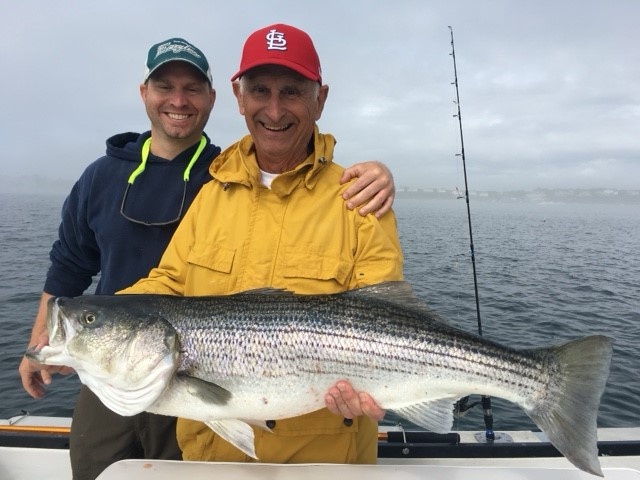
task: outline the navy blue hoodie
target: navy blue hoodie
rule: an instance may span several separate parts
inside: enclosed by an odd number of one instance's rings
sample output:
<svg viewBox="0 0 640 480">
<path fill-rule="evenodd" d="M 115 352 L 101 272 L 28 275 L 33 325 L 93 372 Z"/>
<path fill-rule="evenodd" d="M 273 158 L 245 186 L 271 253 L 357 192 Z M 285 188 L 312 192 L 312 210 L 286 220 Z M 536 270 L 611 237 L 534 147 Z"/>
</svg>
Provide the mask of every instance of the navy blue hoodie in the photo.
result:
<svg viewBox="0 0 640 480">
<path fill-rule="evenodd" d="M 55 296 L 79 296 L 91 285 L 93 277 L 100 273 L 100 277 L 96 290 L 96 294 L 112 294 L 147 276 L 149 270 L 157 265 L 178 224 L 178 221 L 162 226 L 148 226 L 126 219 L 120 212 L 130 174 L 141 164 L 141 149 L 150 132 L 142 134 L 132 133 L 119 134 L 108 139 L 106 155 L 90 164 L 76 183 L 63 204 L 59 238 L 54 244 L 50 253 L 51 263 L 43 291 Z M 136 178 L 127 195 L 124 212 L 127 216 L 143 222 L 162 223 L 183 216 L 203 184 L 211 179 L 208 169 L 212 161 L 220 152 L 220 148 L 212 144 L 207 136 L 206 146 L 191 169 L 182 212 L 180 207 L 185 189 L 183 174 L 198 145 L 192 146 L 170 161 L 149 154 L 145 171 Z"/>
</svg>

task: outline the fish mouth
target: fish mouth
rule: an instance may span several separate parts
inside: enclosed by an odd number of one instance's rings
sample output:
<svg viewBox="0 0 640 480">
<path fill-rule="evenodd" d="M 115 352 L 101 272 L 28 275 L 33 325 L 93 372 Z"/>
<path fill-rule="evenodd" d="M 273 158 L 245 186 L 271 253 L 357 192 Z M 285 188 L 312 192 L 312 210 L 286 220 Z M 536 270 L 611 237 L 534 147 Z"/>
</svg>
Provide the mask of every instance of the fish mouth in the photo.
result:
<svg viewBox="0 0 640 480">
<path fill-rule="evenodd" d="M 47 316 L 47 328 L 49 335 L 49 346 L 54 347 L 66 344 L 67 337 L 73 336 L 72 325 L 67 318 L 62 309 L 60 303 L 63 299 L 56 297 L 57 298 L 50 299 L 47 306 L 48 315 Z"/>
<path fill-rule="evenodd" d="M 60 298 L 55 297 L 48 300 L 47 308 L 47 328 L 49 339 L 49 343 L 39 348 L 35 346 L 29 347 L 25 354 L 27 357 L 38 362 L 43 363 L 50 361 L 56 356 L 64 352 L 68 338 L 72 338 L 75 332 L 72 322 L 65 315 L 59 303 Z"/>
</svg>

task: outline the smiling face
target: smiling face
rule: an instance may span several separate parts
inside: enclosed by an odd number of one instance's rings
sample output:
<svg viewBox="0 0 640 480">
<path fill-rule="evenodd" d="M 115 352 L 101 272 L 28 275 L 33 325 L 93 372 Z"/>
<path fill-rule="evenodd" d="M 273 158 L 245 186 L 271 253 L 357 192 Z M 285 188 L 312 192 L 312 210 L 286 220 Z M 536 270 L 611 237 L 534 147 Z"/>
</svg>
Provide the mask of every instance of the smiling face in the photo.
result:
<svg viewBox="0 0 640 480">
<path fill-rule="evenodd" d="M 173 61 L 161 67 L 155 71 L 146 83 L 140 86 L 140 92 L 148 115 L 151 122 L 152 142 L 151 149 L 154 154 L 170 160 L 185 149 L 199 141 L 212 109 L 215 102 L 215 92 L 202 74 L 192 66 L 185 62 Z"/>
<path fill-rule="evenodd" d="M 255 144 L 257 159 L 261 169 L 273 173 L 281 173 L 291 170 L 303 161 L 309 154 L 308 147 L 313 135 L 315 123 L 321 116 L 328 93 L 328 86 L 321 86 L 316 82 L 304 78 L 288 68 L 272 65 L 255 68 L 244 74 L 240 81 L 233 84 L 234 93 L 237 99 L 240 112 L 244 117 Z"/>
</svg>

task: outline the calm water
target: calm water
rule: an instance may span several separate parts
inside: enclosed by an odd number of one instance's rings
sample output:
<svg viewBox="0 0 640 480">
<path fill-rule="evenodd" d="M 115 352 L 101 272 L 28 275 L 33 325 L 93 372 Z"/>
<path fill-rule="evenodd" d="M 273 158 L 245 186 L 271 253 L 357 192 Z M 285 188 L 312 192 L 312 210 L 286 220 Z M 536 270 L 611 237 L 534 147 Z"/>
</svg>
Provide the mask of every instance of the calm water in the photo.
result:
<svg viewBox="0 0 640 480">
<path fill-rule="evenodd" d="M 483 332 L 486 337 L 517 347 L 547 346 L 588 334 L 605 333 L 616 340 L 611 374 L 600 411 L 599 424 L 605 427 L 640 426 L 640 383 L 637 377 L 640 365 L 637 349 L 640 338 L 640 298 L 638 287 L 640 280 L 640 209 L 636 206 L 472 202 L 473 228 Z M 56 234 L 62 197 L 0 195 L 3 207 L 0 216 L 0 318 L 4 334 L 0 339 L 0 419 L 16 415 L 23 409 L 37 415 L 70 415 L 78 383 L 76 376 L 56 377 L 44 400 L 34 401 L 22 389 L 16 369 L 27 343 L 48 263 L 48 251 Z M 398 199 L 396 209 L 405 256 L 406 276 L 418 295 L 460 328 L 477 332 L 477 325 L 465 201 L 442 201 Z M 519 408 L 498 399 L 493 399 L 495 429 L 535 428 Z M 482 429 L 482 416 L 479 410 L 470 413 L 456 424 L 456 428 Z"/>
</svg>

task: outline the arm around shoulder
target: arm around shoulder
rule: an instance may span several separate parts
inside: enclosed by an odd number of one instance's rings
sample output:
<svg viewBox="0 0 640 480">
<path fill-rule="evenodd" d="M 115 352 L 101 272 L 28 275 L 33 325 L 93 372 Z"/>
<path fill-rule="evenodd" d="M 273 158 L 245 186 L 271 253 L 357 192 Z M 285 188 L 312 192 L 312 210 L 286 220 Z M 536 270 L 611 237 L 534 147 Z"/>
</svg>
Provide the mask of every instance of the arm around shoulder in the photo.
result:
<svg viewBox="0 0 640 480">
<path fill-rule="evenodd" d="M 372 213 L 379 218 L 385 215 L 392 207 L 395 196 L 395 186 L 392 174 L 386 165 L 377 161 L 370 161 L 355 164 L 345 169 L 339 183 L 343 184 L 355 178 L 357 179 L 344 191 L 343 196 L 349 209 L 353 209 L 359 206 L 358 213 L 362 216 Z"/>
</svg>

